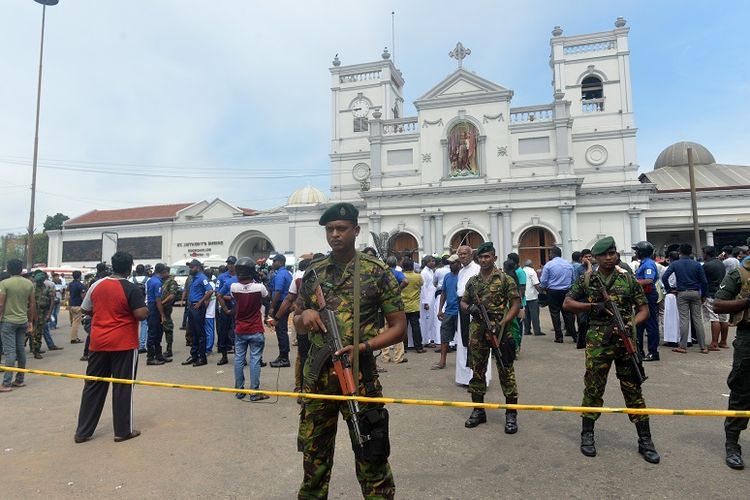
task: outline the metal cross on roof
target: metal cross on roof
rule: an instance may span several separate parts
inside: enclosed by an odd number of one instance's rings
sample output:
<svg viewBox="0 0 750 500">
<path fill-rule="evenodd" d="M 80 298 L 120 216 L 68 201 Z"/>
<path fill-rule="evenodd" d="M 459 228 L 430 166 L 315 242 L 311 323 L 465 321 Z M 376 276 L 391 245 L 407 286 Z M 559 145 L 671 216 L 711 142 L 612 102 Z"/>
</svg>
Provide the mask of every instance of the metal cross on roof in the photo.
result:
<svg viewBox="0 0 750 500">
<path fill-rule="evenodd" d="M 458 62 L 458 67 L 461 68 L 462 66 L 463 59 L 467 56 L 471 54 L 471 49 L 465 48 L 460 41 L 458 42 L 455 48 L 449 53 L 449 57 L 456 59 Z"/>
</svg>

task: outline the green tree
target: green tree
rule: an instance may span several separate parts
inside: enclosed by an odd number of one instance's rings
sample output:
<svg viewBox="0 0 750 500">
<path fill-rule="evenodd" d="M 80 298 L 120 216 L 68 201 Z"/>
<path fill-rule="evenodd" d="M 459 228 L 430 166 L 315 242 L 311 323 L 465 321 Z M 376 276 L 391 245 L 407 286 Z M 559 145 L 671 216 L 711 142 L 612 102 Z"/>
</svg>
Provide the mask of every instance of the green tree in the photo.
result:
<svg viewBox="0 0 750 500">
<path fill-rule="evenodd" d="M 64 222 L 70 218 L 68 216 L 58 212 L 58 213 L 53 216 L 47 216 L 45 221 L 43 224 L 44 231 L 55 230 L 62 229 Z"/>
</svg>

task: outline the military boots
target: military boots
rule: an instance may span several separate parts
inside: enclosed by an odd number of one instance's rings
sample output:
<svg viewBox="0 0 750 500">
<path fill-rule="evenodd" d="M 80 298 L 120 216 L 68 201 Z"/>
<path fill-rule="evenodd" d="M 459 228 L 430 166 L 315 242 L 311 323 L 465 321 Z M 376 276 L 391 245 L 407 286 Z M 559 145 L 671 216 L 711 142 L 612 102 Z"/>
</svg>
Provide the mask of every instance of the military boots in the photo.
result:
<svg viewBox="0 0 750 500">
<path fill-rule="evenodd" d="M 479 424 L 486 423 L 487 419 L 485 410 L 480 408 L 474 408 L 470 416 L 465 423 L 465 427 L 469 428 L 473 428 L 478 426 Z M 484 403 L 484 395 L 472 393 L 472 402 L 477 403 Z"/>
<path fill-rule="evenodd" d="M 169 343 L 168 341 L 166 350 L 164 353 L 164 357 L 167 358 L 171 358 L 173 357 L 172 348 L 172 343 Z"/>
<path fill-rule="evenodd" d="M 517 410 L 512 410 L 508 409 L 506 412 L 506 421 L 504 430 L 506 434 L 514 434 L 518 431 L 517 420 Z M 506 398 L 506 404 L 517 404 L 517 398 Z"/>
<path fill-rule="evenodd" d="M 739 444 L 739 439 L 740 431 L 730 431 L 726 430 L 726 441 L 725 445 L 726 453 L 726 462 L 727 466 L 738 471 L 744 469 L 744 463 L 741 454 L 741 447 Z"/>
<path fill-rule="evenodd" d="M 638 435 L 638 451 L 648 463 L 658 464 L 660 461 L 660 457 L 651 438 L 649 420 L 644 420 L 635 423 Z"/>
<path fill-rule="evenodd" d="M 580 449 L 585 456 L 592 457 L 596 457 L 596 452 L 594 436 L 594 431 L 595 421 L 588 418 L 582 418 L 581 444 Z"/>
</svg>

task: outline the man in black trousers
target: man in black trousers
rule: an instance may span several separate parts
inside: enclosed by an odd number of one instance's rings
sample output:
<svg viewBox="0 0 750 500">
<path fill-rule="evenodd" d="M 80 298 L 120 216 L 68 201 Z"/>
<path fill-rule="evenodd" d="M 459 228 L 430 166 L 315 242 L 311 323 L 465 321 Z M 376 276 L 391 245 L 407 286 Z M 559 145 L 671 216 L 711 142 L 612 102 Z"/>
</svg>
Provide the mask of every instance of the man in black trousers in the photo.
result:
<svg viewBox="0 0 750 500">
<path fill-rule="evenodd" d="M 91 316 L 90 350 L 86 374 L 90 376 L 135 379 L 137 367 L 140 323 L 149 315 L 140 288 L 128 280 L 132 270 L 133 258 L 128 252 L 116 252 L 111 259 L 113 275 L 98 280 L 88 290 L 81 306 L 83 313 Z M 109 386 L 108 382 L 86 381 L 83 389 L 77 429 L 73 440 L 77 443 L 88 441 L 94 433 L 103 409 Z M 133 386 L 128 384 L 114 384 L 112 399 L 115 443 L 139 436 L 140 432 L 133 429 L 132 418 Z"/>
</svg>

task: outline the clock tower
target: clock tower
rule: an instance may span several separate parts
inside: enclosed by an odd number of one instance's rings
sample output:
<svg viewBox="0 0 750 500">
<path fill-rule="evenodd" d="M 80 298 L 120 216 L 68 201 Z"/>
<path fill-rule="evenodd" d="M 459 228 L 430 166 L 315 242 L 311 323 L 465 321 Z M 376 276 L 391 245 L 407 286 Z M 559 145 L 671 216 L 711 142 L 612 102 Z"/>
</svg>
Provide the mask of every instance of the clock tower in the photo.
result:
<svg viewBox="0 0 750 500">
<path fill-rule="evenodd" d="M 332 62 L 331 72 L 332 110 L 331 180 L 332 200 L 351 200 L 359 198 L 358 192 L 369 188 L 370 155 L 370 120 L 377 118 L 386 120 L 402 117 L 403 105 L 403 89 L 404 81 L 400 71 L 394 65 L 387 47 L 383 52 L 379 61 L 353 65 L 343 66 L 337 55 Z"/>
</svg>

